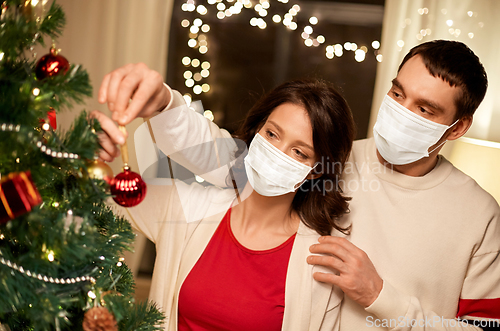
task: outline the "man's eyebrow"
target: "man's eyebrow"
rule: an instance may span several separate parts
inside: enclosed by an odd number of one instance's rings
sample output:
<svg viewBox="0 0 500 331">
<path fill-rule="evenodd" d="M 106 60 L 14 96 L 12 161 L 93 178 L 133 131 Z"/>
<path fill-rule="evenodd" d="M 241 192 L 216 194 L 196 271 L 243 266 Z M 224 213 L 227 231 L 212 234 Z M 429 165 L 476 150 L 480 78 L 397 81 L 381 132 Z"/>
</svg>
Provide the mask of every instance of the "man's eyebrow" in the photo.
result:
<svg viewBox="0 0 500 331">
<path fill-rule="evenodd" d="M 396 87 L 400 89 L 404 92 L 404 89 L 402 85 L 397 79 L 398 78 L 394 78 L 392 81 L 392 84 Z"/>
<path fill-rule="evenodd" d="M 427 106 L 440 113 L 442 113 L 444 112 L 443 107 L 442 107 L 436 103 L 426 99 L 419 99 L 418 102 L 423 105 Z"/>
<path fill-rule="evenodd" d="M 427 99 L 417 99 L 418 103 L 429 107 L 441 113 L 443 113 L 444 112 L 443 107 L 438 104 L 437 103 Z M 393 86 L 394 86 L 402 91 L 404 95 L 404 88 L 402 84 L 396 79 L 398 78 L 394 78 L 392 81 Z"/>
</svg>

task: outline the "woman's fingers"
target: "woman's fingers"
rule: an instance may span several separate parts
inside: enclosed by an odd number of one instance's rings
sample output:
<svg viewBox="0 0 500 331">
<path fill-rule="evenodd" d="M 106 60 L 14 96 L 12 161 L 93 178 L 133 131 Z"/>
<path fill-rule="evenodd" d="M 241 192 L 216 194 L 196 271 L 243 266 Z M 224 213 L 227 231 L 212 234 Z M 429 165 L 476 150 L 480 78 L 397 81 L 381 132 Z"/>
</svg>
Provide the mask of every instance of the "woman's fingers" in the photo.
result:
<svg viewBox="0 0 500 331">
<path fill-rule="evenodd" d="M 157 72 L 150 69 L 143 63 L 129 64 L 117 69 L 105 76 L 101 84 L 98 98 L 100 103 L 107 103 L 109 108 L 112 113 L 112 119 L 122 125 L 126 125 L 137 117 L 146 117 L 150 116 L 157 110 L 164 108 L 170 100 L 170 95 L 167 88 L 163 87 L 163 77 Z"/>
<path fill-rule="evenodd" d="M 133 70 L 133 66 L 134 65 L 130 64 L 119 68 L 113 71 L 109 75 L 110 77 L 107 85 L 106 96 L 106 101 L 108 105 L 108 109 L 113 112 L 118 110 L 115 105 L 119 104 L 117 99 L 119 90 L 122 88 L 122 82 L 125 77 Z"/>
<path fill-rule="evenodd" d="M 111 162 L 113 161 L 115 157 L 112 156 L 107 152 L 103 149 L 102 148 L 99 152 L 98 157 L 102 160 L 106 162 Z"/>
<path fill-rule="evenodd" d="M 115 158 L 119 156 L 120 152 L 116 144 L 122 145 L 125 141 L 126 138 L 113 121 L 108 117 L 101 112 L 96 110 L 93 110 L 90 115 L 99 121 L 103 132 L 98 133 L 99 142 L 102 148 L 98 156 L 104 160 L 110 162 Z"/>
<path fill-rule="evenodd" d="M 144 64 L 136 64 L 131 68 L 121 80 L 119 86 L 116 87 L 116 97 L 113 112 L 113 119 L 119 122 L 126 115 L 132 119 L 136 118 L 139 112 L 139 111 L 132 112 L 129 106 L 132 99 L 136 98 L 136 93 L 138 89 L 144 89 L 140 86 L 149 85 L 145 77 L 149 69 Z M 145 91 L 151 95 L 155 91 Z M 120 123 L 124 125 L 129 123 Z"/>
<path fill-rule="evenodd" d="M 126 110 L 118 116 L 116 120 L 122 125 L 128 124 L 132 120 L 137 117 L 147 117 L 152 115 L 157 110 L 165 107 L 169 100 L 166 100 L 165 93 L 166 88 L 163 85 L 163 80 L 160 74 L 154 71 L 145 72 L 140 84 L 138 84 L 134 92 L 131 100 L 128 104 Z"/>
<path fill-rule="evenodd" d="M 126 136 L 120 131 L 118 127 L 111 119 L 101 112 L 97 110 L 91 111 L 91 117 L 96 118 L 100 123 L 102 129 L 111 139 L 114 144 L 124 144 L 125 142 Z"/>
<path fill-rule="evenodd" d="M 102 104 L 106 103 L 107 101 L 107 92 L 109 84 L 110 78 L 111 80 L 111 76 L 112 75 L 109 74 L 105 75 L 101 84 L 98 95 L 98 102 Z"/>
</svg>

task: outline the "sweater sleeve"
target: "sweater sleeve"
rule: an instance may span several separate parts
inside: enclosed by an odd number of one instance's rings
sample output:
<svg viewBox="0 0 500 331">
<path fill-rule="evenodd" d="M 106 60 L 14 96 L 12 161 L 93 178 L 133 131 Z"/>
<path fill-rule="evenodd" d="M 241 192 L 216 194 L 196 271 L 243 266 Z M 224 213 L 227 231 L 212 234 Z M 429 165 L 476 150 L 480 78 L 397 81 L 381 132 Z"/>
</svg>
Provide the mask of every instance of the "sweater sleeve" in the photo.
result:
<svg viewBox="0 0 500 331">
<path fill-rule="evenodd" d="M 489 224 L 482 242 L 480 246 L 471 259 L 463 286 L 458 307 L 457 317 L 464 319 L 483 321 L 488 320 L 497 327 L 500 328 L 500 216 L 497 214 Z"/>
<path fill-rule="evenodd" d="M 161 113 L 149 119 L 154 140 L 158 148 L 166 155 L 179 164 L 213 184 L 222 187 L 228 186 L 226 179 L 229 173 L 229 168 L 234 163 L 237 143 L 226 130 L 220 129 L 217 125 L 187 106 L 179 92 L 170 89 L 172 98 L 170 103 Z"/>
<path fill-rule="evenodd" d="M 142 202 L 136 206 L 127 208 L 120 206 L 113 202 L 110 202 L 114 207 L 118 214 L 128 219 L 134 229 L 143 234 L 154 243 L 156 243 L 158 239 L 158 235 L 167 217 L 169 210 L 169 206 L 174 205 L 179 205 L 178 201 L 179 201 L 175 186 L 171 180 L 165 181 L 164 185 L 154 185 L 148 184 L 146 196 Z"/>
<path fill-rule="evenodd" d="M 366 308 L 366 311 L 377 316 L 379 325 L 387 326 L 389 330 L 400 331 L 410 331 L 424 330 L 428 331 L 461 330 L 471 330 L 481 331 L 481 328 L 470 325 L 465 321 L 454 319 L 446 319 L 432 311 L 425 310 L 422 306 L 418 298 L 402 294 L 388 282 L 384 280 L 383 288 L 378 297 L 372 305 Z"/>
<path fill-rule="evenodd" d="M 147 193 L 145 198 L 141 203 L 136 206 L 127 208 L 114 204 L 117 213 L 123 216 L 129 220 L 133 228 L 137 230 L 143 234 L 154 243 L 157 243 L 160 239 L 162 233 L 174 227 L 178 228 L 179 226 L 187 228 L 188 224 L 199 221 L 205 218 L 221 212 L 226 208 L 226 204 L 220 204 L 220 200 L 229 201 L 232 196 L 230 190 L 223 190 L 213 186 L 205 187 L 197 183 L 188 184 L 178 180 L 166 179 L 156 179 L 155 184 L 147 183 Z"/>
<path fill-rule="evenodd" d="M 388 329 L 393 330 L 484 330 L 496 329 L 500 327 L 500 218 L 498 214 L 498 206 L 496 214 L 489 222 L 483 238 L 470 259 L 457 306 L 456 319 L 446 319 L 434 312 L 424 309 L 417 297 L 407 296 L 400 292 L 385 280 L 379 297 L 365 310 L 382 320 L 397 321 Z"/>
</svg>

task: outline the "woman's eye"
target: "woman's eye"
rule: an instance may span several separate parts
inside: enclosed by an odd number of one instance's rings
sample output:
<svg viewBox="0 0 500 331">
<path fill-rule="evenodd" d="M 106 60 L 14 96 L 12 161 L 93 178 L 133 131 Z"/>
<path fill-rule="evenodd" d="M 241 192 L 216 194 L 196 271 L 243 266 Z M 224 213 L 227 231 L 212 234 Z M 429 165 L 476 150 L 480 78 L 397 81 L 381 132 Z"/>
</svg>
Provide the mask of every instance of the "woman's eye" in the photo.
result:
<svg viewBox="0 0 500 331">
<path fill-rule="evenodd" d="M 270 138 L 275 138 L 276 136 L 272 131 L 266 130 L 266 135 Z"/>
<path fill-rule="evenodd" d="M 302 159 L 306 159 L 308 158 L 307 155 L 304 154 L 298 150 L 295 150 L 295 154 L 300 158 Z"/>
</svg>

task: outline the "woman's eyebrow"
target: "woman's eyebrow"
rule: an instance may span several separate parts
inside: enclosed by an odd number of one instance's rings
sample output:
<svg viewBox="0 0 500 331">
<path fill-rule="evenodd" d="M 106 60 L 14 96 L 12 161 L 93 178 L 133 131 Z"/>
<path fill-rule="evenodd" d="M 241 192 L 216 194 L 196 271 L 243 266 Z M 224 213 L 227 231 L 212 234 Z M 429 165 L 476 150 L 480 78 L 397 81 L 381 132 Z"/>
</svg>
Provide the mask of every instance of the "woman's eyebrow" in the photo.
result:
<svg viewBox="0 0 500 331">
<path fill-rule="evenodd" d="M 303 146 L 309 149 L 313 152 L 314 152 L 314 148 L 308 144 L 303 141 L 299 140 L 297 142 L 298 145 Z"/>
<path fill-rule="evenodd" d="M 268 123 L 272 124 L 277 130 L 278 132 L 282 133 L 283 131 L 283 129 L 275 122 L 271 120 L 269 120 Z"/>
<path fill-rule="evenodd" d="M 303 146 L 309 149 L 313 152 L 314 152 L 314 148 L 310 145 L 301 140 L 297 140 L 297 144 L 301 146 Z M 271 120 L 269 120 L 268 123 L 274 126 L 279 133 L 283 133 L 283 129 L 275 122 Z"/>
</svg>

